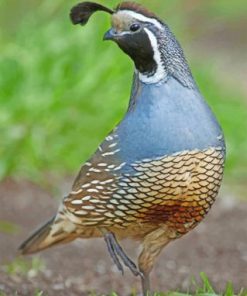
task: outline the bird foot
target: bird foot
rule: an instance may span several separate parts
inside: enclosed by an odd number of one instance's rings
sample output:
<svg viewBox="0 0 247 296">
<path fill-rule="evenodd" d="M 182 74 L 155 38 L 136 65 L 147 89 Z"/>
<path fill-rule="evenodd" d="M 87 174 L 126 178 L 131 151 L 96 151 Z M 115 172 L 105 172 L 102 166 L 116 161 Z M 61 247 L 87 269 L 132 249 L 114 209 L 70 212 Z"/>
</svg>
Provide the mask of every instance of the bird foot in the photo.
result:
<svg viewBox="0 0 247 296">
<path fill-rule="evenodd" d="M 104 235 L 104 238 L 107 245 L 108 250 L 113 260 L 119 271 L 124 275 L 124 271 L 122 263 L 131 270 L 130 271 L 136 276 L 139 276 L 143 278 L 143 275 L 138 269 L 134 262 L 127 256 L 122 248 L 117 241 L 115 235 L 109 232 Z M 123 262 L 121 263 L 119 259 Z"/>
</svg>

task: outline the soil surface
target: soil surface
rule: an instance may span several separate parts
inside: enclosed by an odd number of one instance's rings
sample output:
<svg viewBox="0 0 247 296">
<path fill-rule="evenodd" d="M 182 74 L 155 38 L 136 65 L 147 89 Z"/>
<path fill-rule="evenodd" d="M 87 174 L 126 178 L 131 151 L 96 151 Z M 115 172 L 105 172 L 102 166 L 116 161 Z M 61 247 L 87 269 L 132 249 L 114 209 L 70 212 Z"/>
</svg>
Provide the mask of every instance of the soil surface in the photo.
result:
<svg viewBox="0 0 247 296">
<path fill-rule="evenodd" d="M 39 259 L 45 264 L 43 270 L 37 273 L 30 271 L 26 275 L 10 274 L 5 270 L 8 265 L 16 259 L 16 248 L 29 233 L 55 213 L 59 201 L 51 197 L 47 192 L 28 182 L 17 182 L 9 180 L 0 183 L 0 220 L 10 222 L 18 226 L 19 231 L 14 234 L 0 232 L 0 290 L 7 295 L 14 295 L 17 290 L 19 295 L 34 295 L 35 291 L 44 291 L 44 295 L 58 295 L 63 296 L 88 295 L 92 292 L 109 294 L 112 290 L 122 295 L 129 295 L 133 291 L 139 291 L 139 279 L 135 278 L 127 269 L 123 278 L 117 270 L 108 255 L 103 239 L 79 240 L 69 244 L 51 248 L 39 254 Z M 207 274 L 216 291 L 223 291 L 228 280 L 232 280 L 236 292 L 247 287 L 247 237 L 246 233 L 247 217 L 247 203 L 235 200 L 223 189 L 221 194 L 208 216 L 195 230 L 167 246 L 160 257 L 152 274 L 152 286 L 158 291 L 178 290 L 183 291 L 193 290 L 192 278 L 195 277 L 198 281 L 199 273 L 203 271 Z M 138 253 L 137 244 L 126 240 L 123 245 L 128 255 L 135 260 Z"/>
</svg>

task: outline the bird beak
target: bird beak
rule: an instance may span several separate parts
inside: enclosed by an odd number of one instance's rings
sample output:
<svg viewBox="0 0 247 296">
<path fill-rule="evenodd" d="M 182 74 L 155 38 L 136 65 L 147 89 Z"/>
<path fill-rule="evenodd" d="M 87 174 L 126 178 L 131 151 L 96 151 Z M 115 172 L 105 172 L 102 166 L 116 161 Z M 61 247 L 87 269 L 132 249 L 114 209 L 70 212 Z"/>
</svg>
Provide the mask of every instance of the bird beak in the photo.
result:
<svg viewBox="0 0 247 296">
<path fill-rule="evenodd" d="M 116 36 L 117 35 L 115 31 L 111 28 L 111 29 L 107 31 L 104 35 L 103 39 L 104 41 L 109 40 L 114 40 Z"/>
</svg>

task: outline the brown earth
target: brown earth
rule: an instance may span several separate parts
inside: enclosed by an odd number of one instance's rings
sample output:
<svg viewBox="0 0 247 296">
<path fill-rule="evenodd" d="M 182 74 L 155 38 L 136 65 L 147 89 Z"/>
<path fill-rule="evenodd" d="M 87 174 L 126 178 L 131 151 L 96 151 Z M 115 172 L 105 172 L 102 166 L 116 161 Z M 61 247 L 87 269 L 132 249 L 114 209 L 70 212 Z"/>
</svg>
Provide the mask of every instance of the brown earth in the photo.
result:
<svg viewBox="0 0 247 296">
<path fill-rule="evenodd" d="M 17 247 L 32 230 L 55 213 L 58 202 L 55 198 L 51 198 L 47 192 L 28 182 L 17 182 L 9 180 L 0 183 L 0 220 L 10 222 L 19 227 L 19 231 L 15 234 L 0 233 L 0 290 L 7 295 L 14 295 L 17 290 L 19 295 L 33 295 L 37 289 L 44 291 L 44 295 L 58 295 L 62 296 L 87 295 L 93 291 L 97 293 L 107 293 L 115 291 L 122 295 L 128 295 L 134 290 L 139 290 L 139 280 L 134 278 L 127 269 L 123 278 L 113 265 L 107 253 L 105 244 L 102 239 L 90 240 L 78 240 L 67 245 L 52 248 L 38 255 L 46 267 L 37 274 L 31 271 L 24 275 L 6 273 L 6 266 L 15 259 Z M 206 272 L 217 292 L 223 290 L 230 279 L 234 283 L 235 292 L 247 287 L 247 236 L 246 232 L 247 220 L 247 203 L 234 200 L 224 188 L 221 196 L 205 220 L 193 231 L 177 241 L 170 244 L 163 252 L 152 275 L 152 284 L 155 289 L 161 291 L 175 290 L 186 291 L 193 288 L 192 277 L 197 279 L 200 272 Z M 137 252 L 137 245 L 129 241 L 123 243 L 125 250 L 135 260 Z"/>
</svg>

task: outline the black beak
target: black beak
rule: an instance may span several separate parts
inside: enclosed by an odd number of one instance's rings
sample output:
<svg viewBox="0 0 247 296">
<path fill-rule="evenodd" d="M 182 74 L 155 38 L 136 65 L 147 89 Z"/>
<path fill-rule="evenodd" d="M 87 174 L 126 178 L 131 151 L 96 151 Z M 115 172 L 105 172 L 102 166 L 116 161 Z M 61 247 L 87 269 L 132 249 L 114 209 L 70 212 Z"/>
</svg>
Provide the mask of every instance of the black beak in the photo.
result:
<svg viewBox="0 0 247 296">
<path fill-rule="evenodd" d="M 117 35 L 115 31 L 111 28 L 111 29 L 107 31 L 104 35 L 103 39 L 104 41 L 109 40 L 114 40 L 115 39 Z"/>
</svg>

